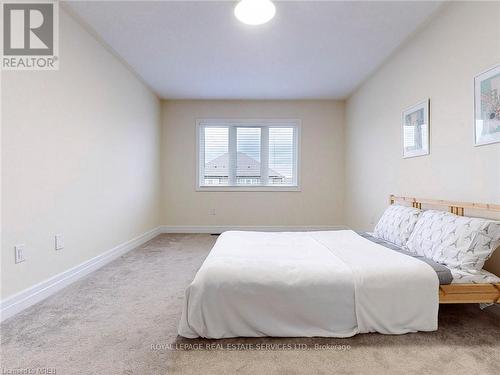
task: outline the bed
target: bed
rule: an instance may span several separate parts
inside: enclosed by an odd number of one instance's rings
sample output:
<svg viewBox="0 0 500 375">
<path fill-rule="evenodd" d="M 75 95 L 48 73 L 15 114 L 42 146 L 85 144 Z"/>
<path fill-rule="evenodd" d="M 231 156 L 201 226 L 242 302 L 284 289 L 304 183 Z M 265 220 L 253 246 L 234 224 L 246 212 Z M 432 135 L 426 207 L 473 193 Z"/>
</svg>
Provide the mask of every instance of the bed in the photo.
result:
<svg viewBox="0 0 500 375">
<path fill-rule="evenodd" d="M 387 334 L 402 334 L 410 332 L 437 330 L 439 303 L 496 303 L 500 298 L 499 280 L 494 273 L 460 276 L 442 269 L 438 263 L 433 265 L 421 257 L 397 247 L 397 241 L 388 242 L 364 233 L 357 233 L 350 230 L 309 232 L 282 232 L 276 233 L 229 231 L 221 235 L 192 282 L 186 290 L 182 315 L 178 331 L 181 336 L 189 338 L 203 337 L 208 338 L 253 337 L 271 336 L 284 337 L 349 337 L 359 333 L 377 332 Z M 391 196 L 391 203 L 400 202 L 420 210 L 423 200 Z M 453 214 L 463 214 L 463 206 L 453 205 Z M 478 282 L 469 280 L 492 280 L 492 282 Z M 432 201 L 433 206 L 444 201 Z M 493 208 L 490 204 L 482 209 Z"/>
</svg>

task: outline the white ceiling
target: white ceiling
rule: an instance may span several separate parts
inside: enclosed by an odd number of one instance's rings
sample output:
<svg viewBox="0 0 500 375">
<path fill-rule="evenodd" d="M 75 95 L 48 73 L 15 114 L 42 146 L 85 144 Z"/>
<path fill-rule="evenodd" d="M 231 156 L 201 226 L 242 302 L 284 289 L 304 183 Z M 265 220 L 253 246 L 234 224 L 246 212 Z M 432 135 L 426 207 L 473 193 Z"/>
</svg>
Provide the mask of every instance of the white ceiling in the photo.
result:
<svg viewBox="0 0 500 375">
<path fill-rule="evenodd" d="M 414 31 L 438 9 L 440 2 L 374 2 L 276 1 L 276 17 L 267 24 L 259 26 L 248 26 L 237 21 L 233 15 L 234 2 L 230 1 L 162 1 L 151 2 L 137 1 L 66 2 L 67 7 L 90 27 L 135 70 L 161 98 L 222 99 L 274 99 L 345 98 L 366 78 Z"/>
</svg>

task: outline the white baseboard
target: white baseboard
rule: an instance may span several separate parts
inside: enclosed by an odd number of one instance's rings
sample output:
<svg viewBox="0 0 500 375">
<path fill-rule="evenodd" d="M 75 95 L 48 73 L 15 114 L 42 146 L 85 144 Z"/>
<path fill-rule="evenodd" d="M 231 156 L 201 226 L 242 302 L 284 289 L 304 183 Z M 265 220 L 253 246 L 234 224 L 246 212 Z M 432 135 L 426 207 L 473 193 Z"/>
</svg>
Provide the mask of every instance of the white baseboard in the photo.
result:
<svg viewBox="0 0 500 375">
<path fill-rule="evenodd" d="M 1 301 L 0 308 L 0 322 L 39 302 L 88 274 L 96 270 L 120 256 L 150 240 L 162 232 L 161 227 L 158 227 L 117 246 L 83 263 L 52 277 L 20 292 Z"/>
<path fill-rule="evenodd" d="M 306 226 L 231 226 L 227 225 L 217 226 L 188 226 L 164 225 L 160 227 L 162 233 L 205 233 L 218 234 L 230 230 L 253 231 L 308 231 L 331 230 L 336 230 L 349 229 L 345 226 L 339 225 L 328 225 Z"/>
</svg>

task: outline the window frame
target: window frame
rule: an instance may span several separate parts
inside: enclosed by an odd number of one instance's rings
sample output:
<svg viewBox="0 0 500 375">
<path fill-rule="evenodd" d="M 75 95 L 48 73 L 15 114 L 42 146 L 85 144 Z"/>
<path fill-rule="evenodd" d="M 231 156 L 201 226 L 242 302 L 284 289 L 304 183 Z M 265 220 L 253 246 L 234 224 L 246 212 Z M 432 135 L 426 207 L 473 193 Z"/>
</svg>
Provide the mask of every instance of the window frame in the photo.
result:
<svg viewBox="0 0 500 375">
<path fill-rule="evenodd" d="M 206 191 L 215 192 L 213 191 L 228 192 L 261 192 L 265 191 L 270 192 L 287 192 L 301 191 L 300 184 L 300 169 L 301 139 L 301 119 L 217 119 L 212 118 L 208 119 L 200 119 L 196 120 L 196 180 L 195 190 L 201 192 Z M 237 186 L 233 185 L 229 186 L 211 186 L 201 185 L 203 171 L 201 169 L 201 158 L 204 153 L 201 152 L 201 145 L 204 144 L 202 138 L 204 133 L 199 130 L 208 126 L 219 127 L 221 126 L 238 127 L 288 127 L 293 126 L 296 130 L 294 133 L 294 144 L 295 148 L 294 161 L 295 184 L 283 186 L 264 185 L 254 186 L 247 185 Z"/>
</svg>

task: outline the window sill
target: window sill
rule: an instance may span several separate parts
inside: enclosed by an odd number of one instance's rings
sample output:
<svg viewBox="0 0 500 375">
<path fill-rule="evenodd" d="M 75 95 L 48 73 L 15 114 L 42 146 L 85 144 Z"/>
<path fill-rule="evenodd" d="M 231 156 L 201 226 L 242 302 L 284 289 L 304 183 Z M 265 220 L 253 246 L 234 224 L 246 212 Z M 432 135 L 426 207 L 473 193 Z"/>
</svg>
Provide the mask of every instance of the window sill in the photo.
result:
<svg viewBox="0 0 500 375">
<path fill-rule="evenodd" d="M 196 189 L 197 192 L 300 192 L 301 190 L 299 186 L 198 186 Z"/>
</svg>

